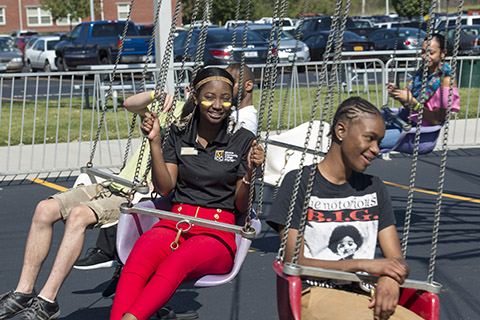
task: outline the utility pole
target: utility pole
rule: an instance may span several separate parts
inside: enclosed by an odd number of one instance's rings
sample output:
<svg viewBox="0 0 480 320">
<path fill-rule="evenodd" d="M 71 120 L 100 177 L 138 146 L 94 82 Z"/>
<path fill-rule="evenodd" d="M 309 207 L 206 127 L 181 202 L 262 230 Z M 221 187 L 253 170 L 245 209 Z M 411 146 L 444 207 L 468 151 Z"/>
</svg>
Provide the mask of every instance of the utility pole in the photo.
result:
<svg viewBox="0 0 480 320">
<path fill-rule="evenodd" d="M 156 67 L 158 68 L 161 64 L 164 52 L 166 47 L 171 24 L 172 22 L 172 0 L 167 0 L 165 1 L 161 1 L 161 7 L 159 13 L 159 17 L 157 25 L 155 31 L 155 55 Z M 165 90 L 172 95 L 174 92 L 174 85 L 173 62 L 173 56 L 171 56 L 169 64 L 170 67 L 168 71 Z M 154 4 L 154 13 L 158 12 L 157 11 L 158 1 L 153 0 Z"/>
<path fill-rule="evenodd" d="M 94 5 L 93 0 L 90 0 L 90 10 L 91 20 L 92 22 L 95 21 Z"/>
</svg>

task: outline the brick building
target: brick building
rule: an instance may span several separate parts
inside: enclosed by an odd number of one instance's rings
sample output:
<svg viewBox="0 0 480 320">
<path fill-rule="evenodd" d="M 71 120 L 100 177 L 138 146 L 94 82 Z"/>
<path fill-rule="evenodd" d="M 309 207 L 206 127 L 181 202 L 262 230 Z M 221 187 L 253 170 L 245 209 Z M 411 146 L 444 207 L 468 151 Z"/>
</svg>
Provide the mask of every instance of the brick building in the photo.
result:
<svg viewBox="0 0 480 320">
<path fill-rule="evenodd" d="M 53 21 L 50 12 L 41 9 L 40 4 L 40 0 L 2 0 L 0 3 L 0 34 L 8 34 L 12 31 L 18 29 L 33 29 L 40 33 L 49 33 L 70 30 L 70 24 L 73 28 L 77 23 L 91 20 L 89 15 L 83 19 L 69 22 L 69 19 L 65 19 Z M 130 0 L 94 0 L 96 9 L 95 14 L 95 20 L 125 20 L 127 16 Z M 152 23 L 154 20 L 154 0 L 135 0 L 132 11 L 131 20 L 135 23 Z M 171 0 L 173 10 L 176 0 Z"/>
</svg>

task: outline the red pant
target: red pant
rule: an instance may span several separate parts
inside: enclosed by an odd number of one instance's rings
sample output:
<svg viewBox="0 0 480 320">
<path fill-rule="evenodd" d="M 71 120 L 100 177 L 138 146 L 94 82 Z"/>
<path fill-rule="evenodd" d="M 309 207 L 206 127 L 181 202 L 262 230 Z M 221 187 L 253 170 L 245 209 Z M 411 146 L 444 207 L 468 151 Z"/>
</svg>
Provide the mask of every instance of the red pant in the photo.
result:
<svg viewBox="0 0 480 320">
<path fill-rule="evenodd" d="M 190 231 L 181 235 L 178 248 L 173 253 L 170 246 L 177 234 L 176 221 L 162 219 L 153 228 L 142 235 L 136 242 L 127 260 L 122 272 L 117 288 L 110 319 L 114 320 L 121 319 L 125 313 L 131 313 L 140 320 L 149 318 L 168 301 L 182 282 L 187 279 L 197 278 L 206 274 L 225 274 L 231 270 L 236 249 L 235 235 L 231 233 L 193 225 Z M 187 215 L 231 224 L 235 224 L 235 216 L 229 212 L 186 205 L 175 205 L 171 211 Z M 183 224 L 178 226 L 185 229 L 187 225 Z"/>
</svg>

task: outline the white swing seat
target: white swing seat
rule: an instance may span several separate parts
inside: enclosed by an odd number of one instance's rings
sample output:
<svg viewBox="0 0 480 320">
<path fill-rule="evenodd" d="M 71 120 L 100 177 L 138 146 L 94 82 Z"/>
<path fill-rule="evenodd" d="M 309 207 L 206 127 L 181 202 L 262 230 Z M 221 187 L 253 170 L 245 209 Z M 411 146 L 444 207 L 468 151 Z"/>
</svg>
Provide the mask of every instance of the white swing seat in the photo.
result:
<svg viewBox="0 0 480 320">
<path fill-rule="evenodd" d="M 158 222 L 159 218 L 147 215 L 134 213 L 132 214 L 121 214 L 119 220 L 117 230 L 117 251 L 120 261 L 125 264 L 136 240 L 145 232 Z M 226 274 L 218 275 L 206 275 L 188 282 L 198 287 L 207 287 L 220 285 L 230 282 L 238 273 L 245 259 L 251 244 L 252 240 L 243 237 L 239 234 L 235 234 L 235 238 L 237 247 L 237 251 L 234 259 L 234 263 L 230 272 Z M 145 201 L 137 205 L 144 207 L 161 210 L 169 211 L 172 206 L 171 201 L 172 195 L 159 198 L 153 201 Z M 261 222 L 257 219 L 252 219 L 251 223 L 255 231 L 257 237 L 261 231 Z M 236 218 L 236 225 L 243 225 L 245 220 L 245 215 Z M 255 212 L 252 210 L 252 216 L 255 216 Z"/>
<path fill-rule="evenodd" d="M 278 180 L 280 179 L 279 184 L 284 179 L 285 174 L 292 170 L 299 169 L 300 160 L 302 156 L 302 151 L 290 149 L 285 147 L 269 144 L 265 162 L 265 168 L 264 181 L 271 185 L 276 185 Z M 308 130 L 309 122 L 306 122 L 298 126 L 277 135 L 270 136 L 269 141 L 286 143 L 293 146 L 299 147 L 303 150 Z M 314 150 L 319 132 L 321 121 L 315 120 L 313 125 L 309 142 L 308 149 Z M 330 130 L 330 125 L 324 121 L 324 128 L 323 130 L 321 152 L 325 153 L 328 151 L 329 143 L 328 133 Z M 307 166 L 313 163 L 313 154 L 307 152 L 305 159 L 304 166 Z M 287 153 L 291 154 L 286 164 L 285 164 Z"/>
<path fill-rule="evenodd" d="M 80 185 L 90 185 L 94 183 L 100 183 L 106 181 L 106 179 L 96 176 L 90 175 L 87 173 L 80 173 L 76 180 L 75 181 L 73 187 L 76 187 Z M 136 192 L 132 201 L 133 204 L 136 204 L 143 200 L 145 200 L 150 199 L 150 195 L 147 195 Z M 110 228 L 108 227 L 114 226 L 118 224 L 118 220 L 113 222 L 102 225 L 100 228 Z"/>
</svg>

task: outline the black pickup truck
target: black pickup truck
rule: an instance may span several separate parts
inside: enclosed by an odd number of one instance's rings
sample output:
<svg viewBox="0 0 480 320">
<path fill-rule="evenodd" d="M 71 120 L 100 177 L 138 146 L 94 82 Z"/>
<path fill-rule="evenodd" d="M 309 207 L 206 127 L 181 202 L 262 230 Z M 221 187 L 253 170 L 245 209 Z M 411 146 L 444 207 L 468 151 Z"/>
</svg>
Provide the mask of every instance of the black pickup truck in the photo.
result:
<svg viewBox="0 0 480 320">
<path fill-rule="evenodd" d="M 115 62 L 118 53 L 125 24 L 125 21 L 96 21 L 94 22 L 87 22 L 78 24 L 66 38 L 55 47 L 56 57 L 55 61 L 59 70 L 72 70 L 77 68 L 82 65 L 89 65 L 110 64 Z M 146 58 L 150 40 L 150 36 L 141 36 L 138 31 L 137 27 L 131 22 L 129 22 L 127 33 L 124 43 L 124 48 L 121 55 L 120 63 L 143 63 Z M 155 53 L 152 50 L 152 59 Z"/>
</svg>

